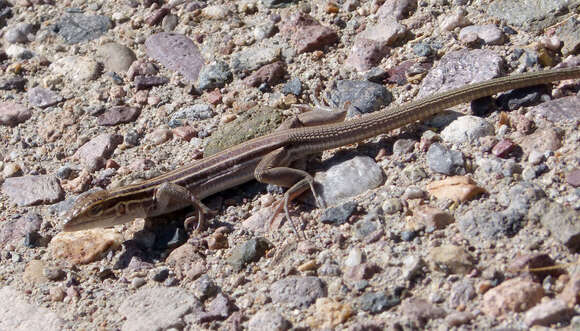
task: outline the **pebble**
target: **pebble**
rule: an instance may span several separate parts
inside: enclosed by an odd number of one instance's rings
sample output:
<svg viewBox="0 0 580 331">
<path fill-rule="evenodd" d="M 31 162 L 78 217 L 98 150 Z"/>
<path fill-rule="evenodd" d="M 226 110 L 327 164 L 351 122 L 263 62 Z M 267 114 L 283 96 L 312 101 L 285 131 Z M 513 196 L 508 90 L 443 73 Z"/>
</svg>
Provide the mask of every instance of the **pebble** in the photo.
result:
<svg viewBox="0 0 580 331">
<path fill-rule="evenodd" d="M 445 317 L 445 321 L 448 327 L 458 327 L 462 325 L 470 323 L 475 317 L 473 313 L 469 312 L 451 312 Z"/>
<path fill-rule="evenodd" d="M 286 82 L 282 88 L 282 93 L 286 94 L 292 94 L 296 96 L 300 96 L 302 92 L 302 83 L 299 78 L 293 77 Z"/>
<path fill-rule="evenodd" d="M 349 201 L 338 206 L 329 208 L 325 210 L 320 218 L 320 222 L 327 224 L 340 225 L 346 223 L 356 209 L 357 205 L 354 201 Z"/>
<path fill-rule="evenodd" d="M 197 83 L 197 87 L 202 90 L 209 90 L 222 87 L 233 79 L 233 75 L 228 64 L 223 61 L 214 61 L 204 66 L 200 71 Z"/>
<path fill-rule="evenodd" d="M 244 76 L 253 71 L 267 64 L 277 61 L 280 57 L 281 49 L 277 47 L 262 47 L 254 46 L 233 54 L 231 56 L 230 66 L 233 73 L 239 76 Z"/>
<path fill-rule="evenodd" d="M 97 52 L 97 57 L 101 59 L 104 64 L 104 67 L 106 71 L 121 73 L 126 73 L 130 67 L 132 63 L 136 60 L 136 56 L 132 49 L 128 47 L 115 42 L 111 42 L 102 45 L 98 47 Z"/>
<path fill-rule="evenodd" d="M 27 43 L 30 41 L 29 36 L 33 39 L 34 27 L 32 24 L 26 23 L 19 23 L 7 29 L 4 34 L 4 38 L 8 44 L 20 43 Z"/>
<path fill-rule="evenodd" d="M 95 168 L 95 165 L 99 165 L 104 166 L 104 162 L 100 160 L 109 159 L 119 144 L 123 142 L 123 137 L 119 135 L 101 134 L 82 145 L 75 153 L 75 157 L 78 158 L 83 165 L 93 171 L 100 169 Z"/>
<path fill-rule="evenodd" d="M 451 245 L 445 245 L 432 248 L 429 254 L 430 269 L 450 274 L 468 274 L 474 266 L 473 257 L 465 251 L 462 247 Z"/>
<path fill-rule="evenodd" d="M 448 16 L 444 16 L 442 20 L 440 25 L 443 30 L 447 31 L 451 31 L 458 27 L 462 27 L 471 24 L 471 23 L 467 17 L 467 11 L 463 8 L 460 7 L 452 14 Z"/>
<path fill-rule="evenodd" d="M 281 61 L 277 61 L 270 64 L 265 65 L 254 72 L 249 76 L 244 79 L 244 82 L 247 87 L 258 87 L 263 84 L 267 84 L 269 86 L 273 86 L 280 82 L 283 78 L 286 73 L 286 69 L 284 63 Z"/>
<path fill-rule="evenodd" d="M 269 311 L 265 310 L 261 310 L 255 314 L 251 317 L 248 323 L 248 330 L 251 331 L 269 330 L 276 331 L 285 331 L 290 329 L 292 325 L 283 315 L 277 312 Z"/>
<path fill-rule="evenodd" d="M 562 300 L 558 299 L 554 299 L 539 304 L 527 311 L 524 317 L 524 323 L 529 327 L 539 325 L 548 327 L 559 322 L 568 322 L 573 315 L 573 310 Z"/>
<path fill-rule="evenodd" d="M 573 251 L 574 251 L 580 248 L 580 222 L 577 222 L 578 218 L 578 211 L 561 205 L 556 203 L 551 203 L 541 214 L 541 222 L 544 227 L 552 232 L 552 235 L 561 243 Z"/>
<path fill-rule="evenodd" d="M 21 104 L 8 101 L 6 102 L 0 102 L 0 125 L 10 126 L 12 127 L 17 125 L 26 121 L 32 117 L 32 112 L 28 108 Z"/>
<path fill-rule="evenodd" d="M 580 186 L 580 169 L 577 168 L 567 173 L 566 178 L 566 182 L 570 185 L 574 187 L 576 187 Z"/>
<path fill-rule="evenodd" d="M 233 266 L 235 269 L 240 270 L 248 264 L 252 262 L 257 262 L 263 255 L 264 257 L 266 250 L 272 245 L 264 238 L 260 237 L 258 238 L 251 239 L 233 248 L 230 256 L 227 260 L 229 264 Z"/>
<path fill-rule="evenodd" d="M 448 199 L 462 202 L 470 200 L 479 195 L 487 191 L 483 188 L 478 186 L 471 177 L 463 176 L 450 177 L 450 178 L 438 181 L 435 181 L 427 185 L 427 191 L 432 195 L 439 199 Z"/>
<path fill-rule="evenodd" d="M 101 69 L 98 63 L 91 58 L 79 56 L 67 56 L 59 59 L 53 62 L 49 67 L 55 74 L 67 77 L 67 78 L 76 82 L 84 82 L 96 79 L 100 74 Z"/>
<path fill-rule="evenodd" d="M 55 92 L 51 90 L 45 88 L 39 87 L 35 87 L 28 90 L 28 100 L 31 105 L 35 107 L 42 108 L 46 108 L 55 105 L 63 100 L 62 97 Z"/>
<path fill-rule="evenodd" d="M 464 162 L 463 154 L 459 151 L 447 149 L 444 145 L 437 143 L 433 143 L 430 147 L 427 153 L 427 164 L 432 171 L 448 175 L 461 175 L 465 174 Z"/>
<path fill-rule="evenodd" d="M 185 318 L 191 318 L 202 311 L 201 303 L 186 290 L 178 287 L 155 287 L 153 288 L 144 288 L 140 289 L 135 293 L 127 297 L 121 304 L 118 309 L 118 313 L 125 318 L 122 329 L 125 330 L 157 330 L 174 328 L 180 326 L 185 326 Z"/>
<path fill-rule="evenodd" d="M 86 264 L 94 261 L 101 257 L 106 251 L 118 249 L 124 240 L 123 235 L 117 232 L 113 229 L 95 229 L 91 230 L 72 232 L 59 232 L 50 242 L 48 248 L 53 257 L 67 260 L 73 264 Z"/>
<path fill-rule="evenodd" d="M 547 152 L 553 152 L 559 149 L 562 145 L 561 139 L 559 135 L 555 130 L 551 128 L 545 129 L 540 129 L 530 135 L 523 137 L 519 144 L 522 148 L 525 154 L 528 155 L 533 151 L 535 151 L 544 154 Z"/>
<path fill-rule="evenodd" d="M 347 199 L 377 187 L 382 184 L 384 179 L 382 170 L 372 158 L 365 156 L 357 156 L 353 158 L 332 166 L 327 171 L 315 173 L 315 181 L 320 184 L 320 188 L 317 192 L 320 196 L 321 200 L 328 206 L 335 205 Z"/>
<path fill-rule="evenodd" d="M 506 281 L 496 287 L 491 289 L 484 294 L 481 309 L 485 314 L 495 317 L 499 317 L 509 312 L 520 312 L 525 311 L 539 303 L 544 294 L 542 286 L 529 280 L 519 278 L 515 278 Z"/>
<path fill-rule="evenodd" d="M 180 73 L 187 80 L 192 83 L 196 82 L 203 63 L 203 59 L 198 48 L 191 39 L 184 35 L 175 33 L 162 32 L 149 36 L 145 42 L 146 51 L 148 56 L 158 61 L 169 69 Z"/>
<path fill-rule="evenodd" d="M 311 305 L 319 298 L 327 296 L 327 290 L 326 285 L 319 277 L 307 276 L 303 277 L 299 276 L 290 276 L 274 282 L 270 287 L 270 293 L 272 300 L 275 304 L 281 304 L 296 308 L 305 308 Z"/>
<path fill-rule="evenodd" d="M 444 142 L 455 144 L 465 144 L 477 142 L 482 137 L 494 135 L 494 127 L 487 120 L 475 116 L 467 115 L 458 118 L 450 124 L 442 131 L 440 135 Z"/>
<path fill-rule="evenodd" d="M 489 45 L 500 45 L 504 43 L 505 35 L 504 37 L 503 31 L 493 24 L 488 24 L 484 25 L 475 25 L 469 26 L 462 28 L 459 34 L 459 40 L 465 43 L 470 43 L 466 40 L 470 39 L 469 35 L 475 35 L 477 39 L 482 40 L 484 44 Z"/>
<path fill-rule="evenodd" d="M 498 157 L 505 158 L 509 157 L 512 152 L 517 148 L 517 146 L 514 142 L 509 139 L 504 139 L 500 141 L 491 149 L 492 154 Z"/>
<path fill-rule="evenodd" d="M 392 100 L 392 96 L 383 85 L 378 84 L 367 81 L 340 80 L 335 83 L 334 89 L 332 89 L 330 98 L 335 108 L 343 108 L 346 102 L 350 102 L 347 113 L 347 117 L 374 112 L 390 104 Z"/>
<path fill-rule="evenodd" d="M 426 77 L 423 80 L 417 98 L 422 98 L 435 93 L 445 91 L 454 88 L 458 88 L 470 83 L 474 83 L 491 79 L 500 75 L 501 66 L 503 59 L 497 54 L 488 50 L 461 50 L 446 53 L 441 59 L 438 65 L 430 70 Z"/>
<path fill-rule="evenodd" d="M 157 129 L 156 129 L 145 137 L 145 140 L 154 145 L 159 145 L 164 143 L 172 139 L 172 131 L 168 129 L 163 128 L 159 128 Z"/>
<path fill-rule="evenodd" d="M 387 310 L 390 308 L 400 304 L 401 300 L 396 296 L 392 295 L 388 295 L 382 292 L 366 292 L 360 297 L 358 301 L 358 305 L 362 311 L 366 311 L 372 314 L 377 314 Z"/>
<path fill-rule="evenodd" d="M 448 225 L 454 222 L 452 215 L 436 208 L 431 207 L 426 205 L 423 205 L 413 209 L 413 222 L 421 225 L 426 228 L 427 232 L 432 232 L 436 229 L 443 229 Z"/>
<path fill-rule="evenodd" d="M 25 296 L 19 291 L 8 286 L 3 286 L 0 290 L 0 301 L 7 302 L 11 304 L 5 304 L 0 311 L 0 318 L 2 321 L 2 327 L 10 330 L 33 329 L 52 331 L 61 330 L 65 327 L 65 321 L 55 313 L 49 309 L 34 305 L 29 303 Z"/>
<path fill-rule="evenodd" d="M 32 58 L 36 55 L 33 52 L 25 47 L 19 45 L 13 44 L 10 45 L 4 49 L 5 53 L 9 58 L 26 60 Z"/>
<path fill-rule="evenodd" d="M 355 41 L 346 60 L 346 64 L 361 72 L 368 70 L 375 66 L 388 54 L 389 46 L 397 42 L 407 34 L 407 28 L 403 25 L 394 21 L 386 21 L 376 25 L 370 26 L 356 36 Z"/>
<path fill-rule="evenodd" d="M 141 112 L 141 109 L 136 107 L 122 106 L 114 106 L 105 110 L 103 114 L 99 115 L 97 119 L 97 123 L 102 126 L 113 126 L 124 123 L 129 123 L 135 121 L 139 116 Z"/>
<path fill-rule="evenodd" d="M 381 207 L 385 214 L 393 215 L 394 214 L 403 211 L 403 204 L 400 199 L 396 198 L 390 198 L 385 200 Z"/>
<path fill-rule="evenodd" d="M 355 313 L 349 303 L 337 302 L 329 298 L 320 298 L 316 300 L 314 308 L 315 313 L 307 322 L 311 328 L 320 329 L 333 329 L 345 322 Z"/>
<path fill-rule="evenodd" d="M 56 30 L 59 36 L 68 44 L 75 44 L 84 42 L 99 38 L 102 35 L 108 31 L 112 26 L 112 22 L 108 17 L 99 15 L 92 16 L 88 16 L 81 14 L 67 14 L 62 17 L 56 25 Z"/>
<path fill-rule="evenodd" d="M 445 310 L 430 303 L 423 299 L 419 298 L 406 298 L 401 304 L 401 311 L 404 317 L 408 320 L 412 321 L 417 326 L 422 328 L 430 320 L 444 318 L 447 314 Z"/>
<path fill-rule="evenodd" d="M 181 123 L 185 120 L 193 122 L 209 119 L 216 115 L 211 105 L 207 104 L 194 104 L 194 105 L 183 108 L 179 110 L 172 114 L 169 122 L 170 126 L 175 126 L 179 123 Z"/>
<path fill-rule="evenodd" d="M 31 176 L 12 177 L 6 178 L 2 186 L 2 190 L 12 201 L 20 206 L 29 206 L 43 204 L 52 204 L 60 201 L 64 199 L 64 192 L 59 181 L 55 176 L 49 175 L 29 175 Z"/>
<path fill-rule="evenodd" d="M 28 82 L 29 81 L 25 78 L 21 77 L 12 77 L 5 80 L 1 81 L 0 82 L 0 90 L 15 90 L 21 92 L 25 91 L 26 86 Z"/>
<path fill-rule="evenodd" d="M 552 18 L 546 19 L 545 13 L 550 12 L 557 12 L 566 8 L 566 3 L 559 1 L 542 1 L 542 8 L 535 6 L 529 6 L 525 3 L 515 2 L 508 0 L 502 0 L 500 1 L 495 1 L 487 7 L 488 14 L 501 20 L 505 21 L 507 25 L 521 28 L 534 33 L 541 33 L 545 27 L 546 28 L 553 24 L 554 16 L 549 16 Z"/>
<path fill-rule="evenodd" d="M 289 37 L 294 45 L 297 53 L 299 54 L 318 50 L 322 50 L 326 46 L 334 45 L 339 39 L 337 32 L 330 28 L 322 25 L 310 16 L 302 12 L 298 12 L 287 17 L 283 18 L 280 29 L 281 33 Z"/>
</svg>

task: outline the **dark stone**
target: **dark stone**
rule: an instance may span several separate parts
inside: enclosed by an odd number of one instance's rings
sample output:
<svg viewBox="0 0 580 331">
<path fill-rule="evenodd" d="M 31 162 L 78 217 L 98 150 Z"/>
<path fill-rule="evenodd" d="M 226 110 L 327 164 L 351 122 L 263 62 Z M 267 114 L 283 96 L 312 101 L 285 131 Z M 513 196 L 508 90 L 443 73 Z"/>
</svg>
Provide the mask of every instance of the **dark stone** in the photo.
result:
<svg viewBox="0 0 580 331">
<path fill-rule="evenodd" d="M 91 40 L 98 38 L 110 29 L 112 25 L 111 21 L 108 17 L 99 15 L 93 16 L 86 16 L 82 14 L 68 14 L 70 15 L 65 15 L 55 27 L 56 32 L 69 44 L 74 44 Z"/>
<path fill-rule="evenodd" d="M 326 209 L 320 219 L 321 222 L 325 224 L 332 224 L 337 226 L 346 223 L 350 217 L 356 209 L 358 203 L 351 201 L 338 206 Z"/>
</svg>

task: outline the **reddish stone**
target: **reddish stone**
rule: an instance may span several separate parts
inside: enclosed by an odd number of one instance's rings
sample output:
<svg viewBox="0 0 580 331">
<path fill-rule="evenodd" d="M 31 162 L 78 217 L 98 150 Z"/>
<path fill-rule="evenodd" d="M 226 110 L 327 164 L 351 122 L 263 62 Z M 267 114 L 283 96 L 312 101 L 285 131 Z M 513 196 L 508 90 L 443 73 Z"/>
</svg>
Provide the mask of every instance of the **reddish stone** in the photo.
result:
<svg viewBox="0 0 580 331">
<path fill-rule="evenodd" d="M 492 149 L 492 154 L 498 157 L 505 158 L 514 150 L 517 146 L 514 142 L 509 139 L 503 139 L 495 145 Z"/>
<path fill-rule="evenodd" d="M 566 176 L 566 180 L 568 184 L 573 185 L 571 186 L 576 187 L 580 186 L 580 169 L 576 168 L 568 173 Z"/>
<path fill-rule="evenodd" d="M 278 61 L 271 64 L 264 65 L 243 81 L 249 87 L 257 87 L 263 83 L 267 83 L 270 87 L 281 81 L 284 76 L 286 72 L 284 62 Z"/>
</svg>

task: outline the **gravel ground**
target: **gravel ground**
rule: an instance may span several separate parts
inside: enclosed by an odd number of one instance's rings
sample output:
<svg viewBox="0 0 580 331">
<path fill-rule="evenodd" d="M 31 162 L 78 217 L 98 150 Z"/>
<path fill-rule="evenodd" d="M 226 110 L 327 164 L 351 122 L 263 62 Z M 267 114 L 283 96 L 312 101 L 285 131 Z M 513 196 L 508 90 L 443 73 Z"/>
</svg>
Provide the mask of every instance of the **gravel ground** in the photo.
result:
<svg viewBox="0 0 580 331">
<path fill-rule="evenodd" d="M 252 181 L 203 200 L 214 211 L 204 232 L 194 235 L 182 225 L 192 209 L 105 229 L 62 233 L 63 216 L 81 193 L 143 181 L 276 128 L 283 121 L 321 100 L 331 108 L 347 109 L 347 119 L 467 84 L 512 74 L 580 64 L 579 2 L 559 0 L 484 0 L 190 1 L 104 1 L 0 0 L 0 184 L 0 330 L 122 329 L 127 330 L 188 330 L 217 329 L 282 330 L 333 329 L 359 330 L 472 329 L 580 329 L 580 272 L 578 268 L 580 243 L 580 104 L 578 80 L 512 91 L 458 106 L 432 119 L 356 144 L 325 152 L 307 161 L 306 170 L 315 175 L 317 192 L 327 208 L 316 208 L 312 195 L 302 197 L 289 209 L 299 234 L 280 216 L 267 222 L 284 190 Z"/>
</svg>

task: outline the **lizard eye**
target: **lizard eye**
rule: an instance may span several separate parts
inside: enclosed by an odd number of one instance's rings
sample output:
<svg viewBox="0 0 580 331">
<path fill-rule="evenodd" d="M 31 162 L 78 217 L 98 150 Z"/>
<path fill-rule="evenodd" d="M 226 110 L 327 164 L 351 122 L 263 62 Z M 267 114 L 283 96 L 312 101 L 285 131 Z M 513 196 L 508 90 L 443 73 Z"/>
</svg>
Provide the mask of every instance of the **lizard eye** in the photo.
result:
<svg viewBox="0 0 580 331">
<path fill-rule="evenodd" d="M 103 212 L 103 210 L 102 206 L 98 205 L 97 205 L 90 208 L 89 211 L 90 216 L 96 217 L 100 216 Z"/>
</svg>

